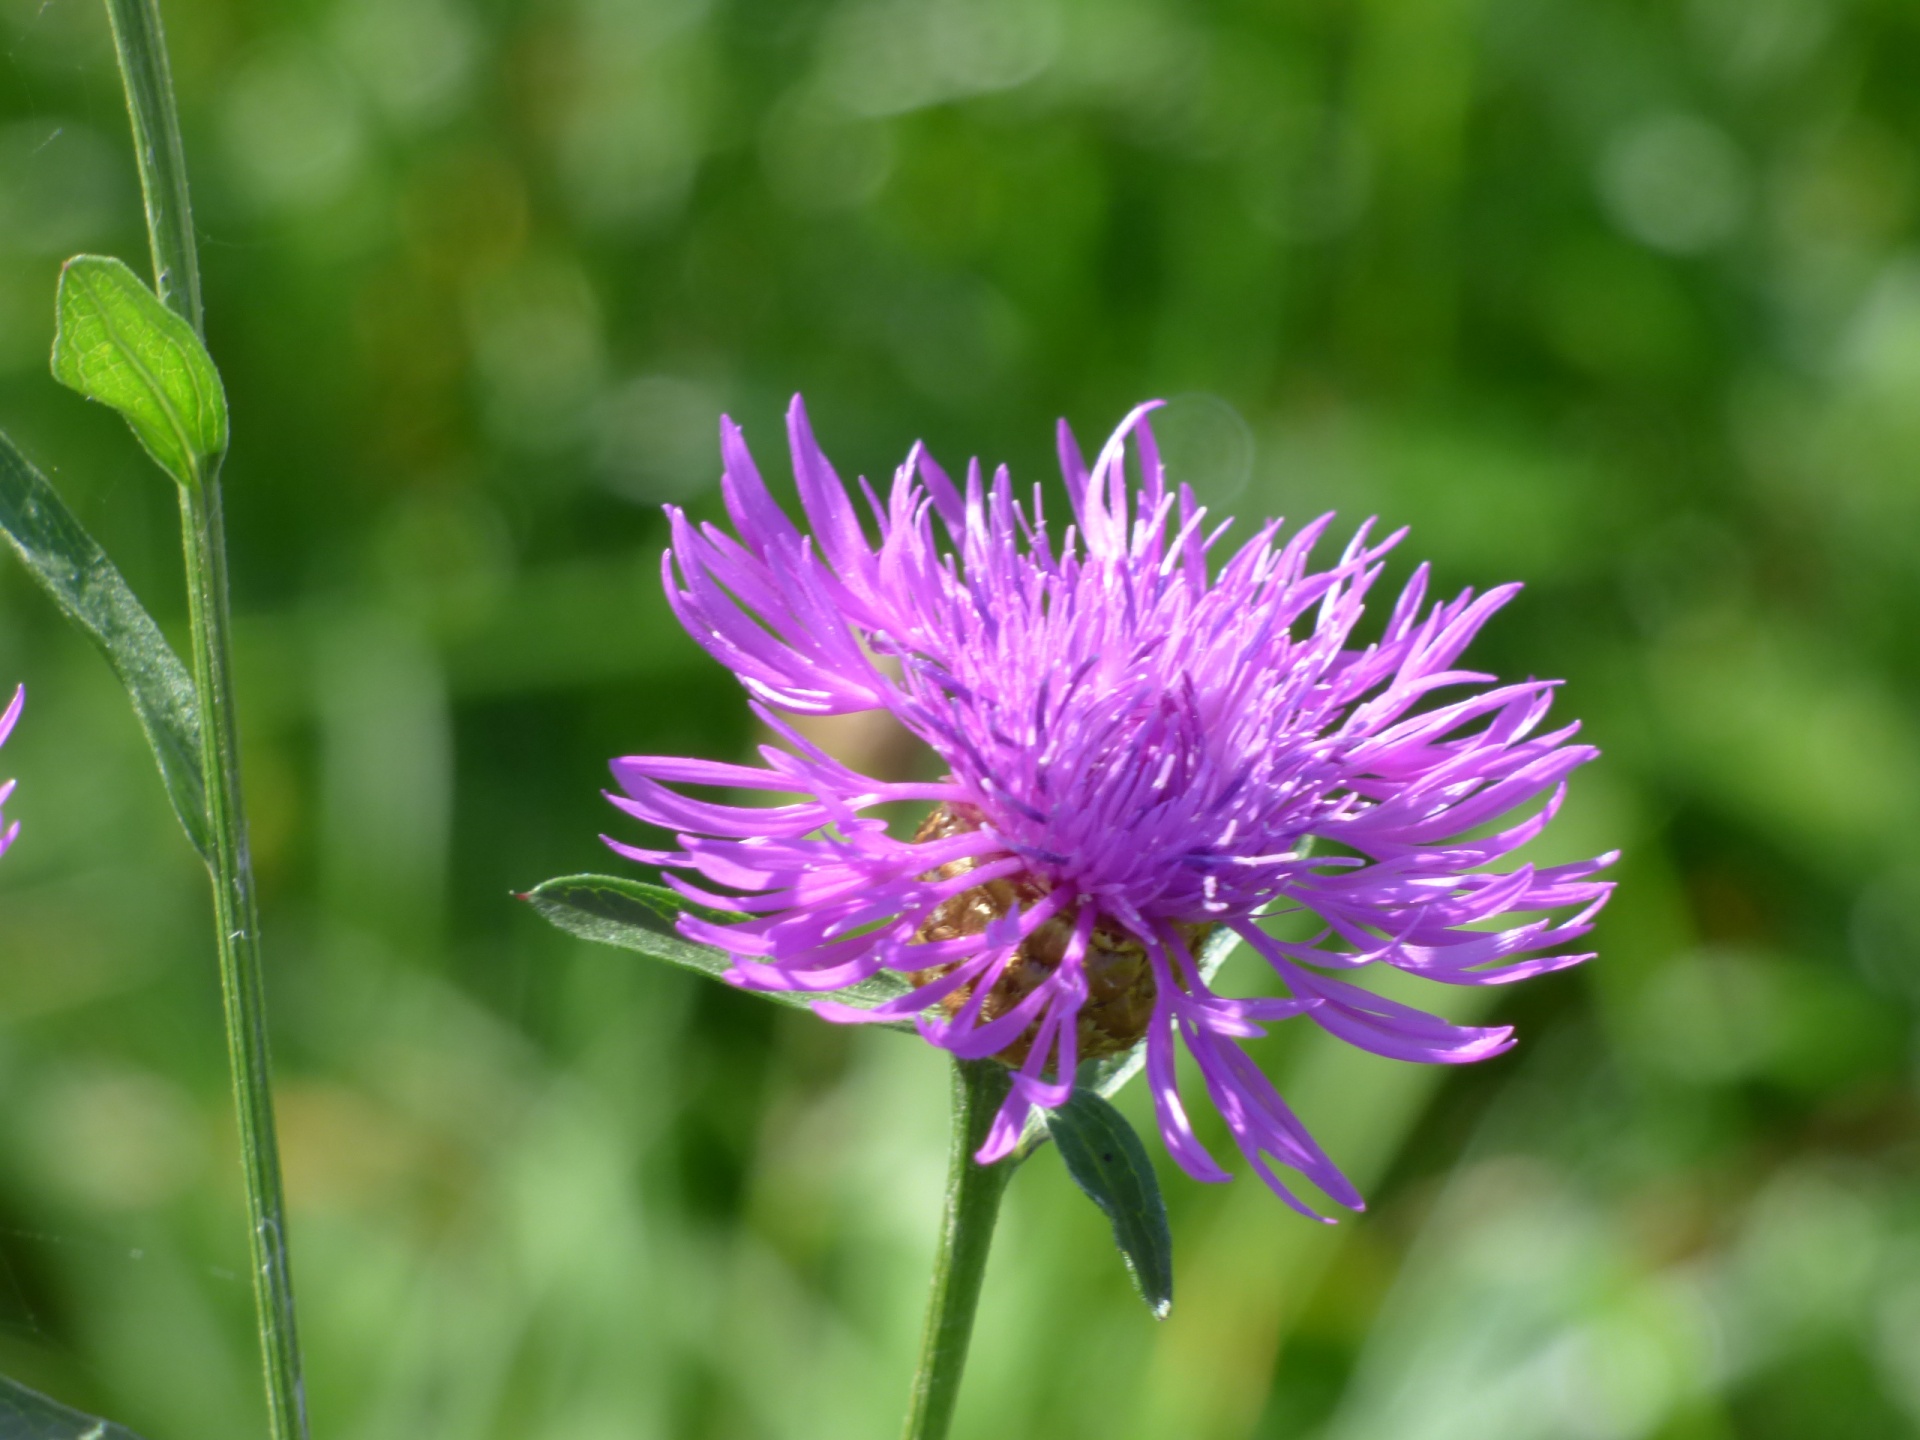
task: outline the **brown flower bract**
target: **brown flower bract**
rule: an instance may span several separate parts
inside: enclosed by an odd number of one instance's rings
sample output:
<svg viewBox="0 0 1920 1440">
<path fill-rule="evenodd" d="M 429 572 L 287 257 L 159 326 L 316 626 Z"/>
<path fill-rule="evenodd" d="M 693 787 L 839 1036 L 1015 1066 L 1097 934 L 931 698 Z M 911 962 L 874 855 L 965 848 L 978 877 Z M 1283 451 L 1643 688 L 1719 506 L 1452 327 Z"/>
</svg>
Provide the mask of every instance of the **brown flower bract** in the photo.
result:
<svg viewBox="0 0 1920 1440">
<path fill-rule="evenodd" d="M 1083 1061 L 1127 1052 L 1147 1033 L 1158 989 L 1150 960 L 1138 939 L 1103 917 L 1093 928 L 1083 966 L 1089 991 L 1077 1019 L 1078 1055 Z M 916 944 L 982 934 L 994 919 L 1030 907 L 1051 893 L 1049 881 L 1026 873 L 987 881 L 943 902 L 915 934 Z M 1057 970 L 1065 955 L 1078 918 L 1077 907 L 1053 916 L 1028 936 L 994 982 L 982 1005 L 982 1022 L 1007 1014 Z M 973 806 L 941 805 L 928 815 L 914 837 L 915 843 L 926 843 L 981 829 L 983 818 Z M 994 1058 L 1011 1067 L 1027 1060 L 1040 1023 L 1038 1019 Z M 967 873 L 994 857 L 969 857 L 943 865 L 926 878 L 949 879 Z M 969 1001 L 975 987 L 970 982 L 941 1000 L 941 1010 L 953 1016 Z M 916 986 L 927 984 L 955 967 L 947 963 L 914 972 L 907 978 Z M 1212 926 L 1183 924 L 1176 927 L 1191 951 Z"/>
</svg>

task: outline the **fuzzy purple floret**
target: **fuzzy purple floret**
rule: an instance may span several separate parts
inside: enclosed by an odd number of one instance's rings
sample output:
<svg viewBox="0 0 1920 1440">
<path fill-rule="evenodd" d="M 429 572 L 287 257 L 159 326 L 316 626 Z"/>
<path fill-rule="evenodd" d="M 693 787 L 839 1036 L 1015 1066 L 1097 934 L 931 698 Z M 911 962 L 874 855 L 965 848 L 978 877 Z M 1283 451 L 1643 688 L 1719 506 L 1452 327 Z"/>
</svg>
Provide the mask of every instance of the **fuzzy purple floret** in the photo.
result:
<svg viewBox="0 0 1920 1440">
<path fill-rule="evenodd" d="M 683 917 L 682 933 L 735 955 L 732 982 L 759 990 L 830 991 L 888 968 L 903 975 L 951 964 L 944 976 L 874 1011 L 821 1001 L 819 1013 L 839 1022 L 911 1017 L 927 1040 L 962 1057 L 990 1056 L 1039 1027 L 979 1159 L 1006 1156 L 1032 1108 L 1062 1103 L 1077 1067 L 1075 1018 L 1088 990 L 1082 960 L 1097 918 L 1137 936 L 1157 979 L 1145 1070 L 1168 1150 L 1198 1180 L 1229 1178 L 1194 1136 L 1176 1080 L 1174 1041 L 1182 1041 L 1250 1166 L 1288 1202 L 1311 1214 L 1274 1169 L 1294 1169 L 1344 1206 L 1362 1201 L 1238 1044 L 1299 1013 L 1359 1048 L 1406 1060 L 1459 1064 L 1508 1049 L 1511 1028 L 1456 1026 L 1339 978 L 1376 963 L 1452 984 L 1499 984 L 1570 966 L 1611 886 L 1593 878 L 1614 856 L 1556 867 L 1498 866 L 1553 818 L 1569 773 L 1597 752 L 1570 742 L 1575 724 L 1538 734 L 1555 681 L 1503 685 L 1457 664 L 1470 639 L 1519 586 L 1428 605 L 1426 565 L 1403 588 L 1377 642 L 1351 640 L 1396 534 L 1375 543 L 1365 523 L 1329 570 L 1308 568 L 1331 515 L 1286 538 L 1271 520 L 1231 552 L 1186 485 L 1170 494 L 1143 405 L 1127 417 L 1089 469 L 1064 422 L 1058 448 L 1075 521 L 1055 545 L 1036 489 L 1023 507 L 1003 467 L 986 483 L 976 462 L 958 487 L 916 446 L 882 498 L 862 479 L 856 501 L 825 459 L 797 397 L 787 419 L 805 532 L 771 499 L 736 425 L 722 419 L 723 499 L 734 528 L 694 524 L 673 507 L 665 586 L 678 619 L 752 693 L 755 711 L 787 747 L 762 746 L 763 768 L 679 758 L 634 756 L 612 762 L 623 811 L 675 833 L 681 850 L 614 849 L 657 866 L 687 899 L 750 915 L 738 924 Z M 896 785 L 856 773 L 813 745 L 779 714 L 840 714 L 886 709 L 940 758 L 944 780 Z M 1227 925 L 1278 971 L 1291 999 L 1230 999 L 1205 984 L 1175 924 Z M 1023 871 L 1052 887 L 1045 899 L 966 938 L 914 945 L 915 935 L 945 898 Z M 1011 1012 L 983 1022 L 981 1002 L 1022 939 L 1058 913 L 1075 922 L 1060 966 Z M 871 807 L 893 801 L 975 806 L 981 829 L 918 845 L 893 838 Z M 794 803 L 740 807 L 685 797 L 670 784 L 785 793 Z M 1273 939 L 1257 921 L 1281 910 L 1311 911 L 1324 928 L 1302 944 Z M 967 985 L 970 998 L 949 1017 L 936 1004 Z M 976 868 L 944 880 L 937 867 L 964 858 Z M 1131 447 L 1145 485 L 1126 478 Z"/>
<path fill-rule="evenodd" d="M 4 713 L 0 713 L 0 747 L 5 744 L 19 718 L 24 702 L 24 687 L 19 687 Z M 4 814 L 0 812 L 0 854 L 4 854 L 11 845 L 19 832 L 17 821 L 10 826 L 5 823 Z M 0 783 L 0 810 L 16 788 L 13 779 Z"/>
</svg>

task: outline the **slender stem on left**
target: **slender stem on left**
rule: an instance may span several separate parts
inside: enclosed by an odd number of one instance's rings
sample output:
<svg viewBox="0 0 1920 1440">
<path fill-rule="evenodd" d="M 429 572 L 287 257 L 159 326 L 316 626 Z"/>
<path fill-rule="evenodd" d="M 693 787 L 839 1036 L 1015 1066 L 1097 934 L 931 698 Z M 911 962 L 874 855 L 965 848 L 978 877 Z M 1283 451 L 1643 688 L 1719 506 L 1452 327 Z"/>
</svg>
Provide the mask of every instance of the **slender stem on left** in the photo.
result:
<svg viewBox="0 0 1920 1440">
<path fill-rule="evenodd" d="M 962 1378 L 992 1238 L 1004 1192 L 1017 1162 L 1010 1158 L 988 1167 L 973 1160 L 1010 1085 L 1010 1071 L 994 1060 L 954 1060 L 953 1121 L 948 1188 L 918 1371 L 915 1378 L 903 1440 L 944 1440 L 949 1431 Z"/>
<path fill-rule="evenodd" d="M 271 1440 L 306 1440 L 307 1430 L 271 1081 L 258 920 L 240 775 L 236 709 L 233 695 L 226 550 L 217 464 L 180 487 L 185 567 L 193 636 L 193 669 L 201 722 L 201 758 L 213 852 L 210 860 L 225 1022 L 249 1214 L 253 1279 Z M 128 99 L 159 296 L 199 331 L 202 327 L 198 266 L 177 113 L 157 0 L 106 0 Z"/>
<path fill-rule="evenodd" d="M 129 108 L 146 213 L 157 295 L 200 332 L 203 326 L 199 271 L 180 129 L 158 0 L 106 0 Z"/>
<path fill-rule="evenodd" d="M 248 1205 L 253 1279 L 272 1440 L 306 1440 L 307 1427 L 274 1111 L 256 899 L 247 840 L 232 689 L 230 627 L 220 489 L 215 475 L 200 488 L 180 487 L 186 564 L 193 632 L 194 674 L 202 711 L 202 753 L 213 847 L 213 888 L 224 1011 Z"/>
</svg>

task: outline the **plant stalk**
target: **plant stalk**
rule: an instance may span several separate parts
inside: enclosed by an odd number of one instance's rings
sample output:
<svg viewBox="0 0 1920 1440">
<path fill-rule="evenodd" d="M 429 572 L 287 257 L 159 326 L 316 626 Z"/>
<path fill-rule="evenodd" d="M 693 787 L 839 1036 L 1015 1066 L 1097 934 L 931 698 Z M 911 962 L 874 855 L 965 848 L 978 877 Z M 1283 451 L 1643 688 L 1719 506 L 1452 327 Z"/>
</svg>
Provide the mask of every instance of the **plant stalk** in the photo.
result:
<svg viewBox="0 0 1920 1440">
<path fill-rule="evenodd" d="M 157 295 L 200 332 L 203 328 L 200 280 L 182 143 L 166 45 L 157 0 L 105 0 L 127 96 L 147 221 Z"/>
<path fill-rule="evenodd" d="M 253 1282 L 272 1440 L 306 1440 L 307 1428 L 273 1101 L 257 908 L 246 832 L 231 676 L 230 622 L 220 490 L 217 476 L 210 476 L 201 488 L 181 487 L 184 545 L 193 637 L 194 674 L 202 715 L 202 757 L 213 846 L 212 875 L 224 1013 L 249 1215 Z"/>
<path fill-rule="evenodd" d="M 271 1440 L 306 1440 L 307 1430 L 273 1101 L 256 899 L 248 846 L 233 691 L 226 549 L 217 463 L 180 489 L 185 569 L 193 638 L 193 670 L 201 723 L 201 756 L 212 850 L 210 862 L 224 1012 L 250 1226 L 249 1238 Z M 178 116 L 157 0 L 106 0 L 130 114 L 159 297 L 200 332 L 202 313 L 197 257 Z"/>
<path fill-rule="evenodd" d="M 955 1059 L 953 1077 L 953 1129 L 947 1195 L 918 1370 L 914 1382 L 903 1440 L 944 1440 L 949 1431 L 962 1378 L 993 1233 L 1004 1193 L 1016 1164 L 1011 1158 L 986 1167 L 973 1160 L 1010 1085 L 1010 1072 L 994 1060 L 968 1061 Z"/>
</svg>

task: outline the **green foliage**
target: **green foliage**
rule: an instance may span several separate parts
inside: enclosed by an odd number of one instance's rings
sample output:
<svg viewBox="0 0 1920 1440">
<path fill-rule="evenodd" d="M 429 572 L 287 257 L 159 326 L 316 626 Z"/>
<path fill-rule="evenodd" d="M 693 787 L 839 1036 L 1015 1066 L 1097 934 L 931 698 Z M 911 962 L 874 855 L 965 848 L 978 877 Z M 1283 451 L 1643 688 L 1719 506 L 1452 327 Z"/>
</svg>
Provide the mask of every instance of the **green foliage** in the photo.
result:
<svg viewBox="0 0 1920 1440">
<path fill-rule="evenodd" d="M 1046 1125 L 1074 1182 L 1110 1219 L 1114 1238 L 1138 1292 L 1157 1319 L 1165 1319 L 1171 1310 L 1173 1291 L 1172 1241 L 1165 1206 L 1151 1161 L 1132 1125 L 1100 1095 L 1077 1086 L 1065 1104 L 1046 1113 Z"/>
<path fill-rule="evenodd" d="M 1076 1086 L 1066 1105 L 1034 1118 L 1008 1166 L 1017 1166 L 1050 1138 L 1059 1145 L 1063 1161 L 1076 1184 L 1109 1217 L 1117 1244 L 1140 1295 L 1158 1319 L 1167 1317 L 1172 1301 L 1172 1252 L 1165 1207 L 1150 1159 L 1129 1122 L 1107 1102 L 1145 1064 L 1143 1041 L 1122 1055 L 1088 1065 L 1085 1084 Z M 550 880 L 519 896 L 555 926 L 588 941 L 632 950 L 718 980 L 733 962 L 724 951 L 686 939 L 675 926 L 690 904 L 667 887 L 620 877 L 581 875 Z M 806 1009 L 821 998 L 868 1007 L 908 992 L 905 980 L 884 970 L 853 987 L 823 994 L 774 991 L 746 991 L 782 1005 Z M 1217 930 L 1199 956 L 1203 974 L 1211 979 L 1238 941 L 1230 932 Z M 744 918 L 723 912 L 705 912 L 718 921 Z M 897 1020 L 885 1027 L 912 1032 L 912 1024 Z"/>
<path fill-rule="evenodd" d="M 691 907 L 676 892 L 658 885 L 620 877 L 577 875 L 547 880 L 519 897 L 555 926 L 583 939 L 635 951 L 719 981 L 733 959 L 717 948 L 688 940 L 674 928 L 679 915 Z M 884 971 L 853 986 L 828 992 L 745 991 L 785 1006 L 809 1011 L 814 1001 L 824 999 L 867 1009 L 908 992 L 904 981 Z M 884 1027 L 912 1031 L 910 1021 L 888 1021 Z M 744 918 L 717 912 L 707 912 L 720 919 Z"/>
<path fill-rule="evenodd" d="M 1622 885 L 1580 970 L 1498 990 L 1400 989 L 1402 1000 L 1520 1029 L 1510 1056 L 1444 1071 L 1370 1058 L 1290 1021 L 1253 1053 L 1370 1205 L 1334 1227 L 1301 1223 L 1247 1177 L 1209 1187 L 1166 1174 L 1181 1303 L 1160 1326 L 1143 1313 L 1061 1167 L 1028 1165 L 1009 1192 L 957 1436 L 1101 1434 L 1115 1440 L 1437 1440 L 1465 1416 L 1476 1437 L 1902 1435 L 1920 1421 L 1913 1082 L 1920 1017 L 1920 423 L 1920 65 L 1911 6 L 1808 0 L 1512 0 L 1325 6 L 1167 0 L 827 0 L 811 6 L 575 0 L 331 0 L 281 7 L 164 0 L 179 56 L 213 347 L 240 424 L 229 457 L 245 755 L 268 931 L 310 1382 L 324 1431 L 383 1440 L 593 1432 L 811 1440 L 892 1433 L 924 1296 L 929 1191 L 945 1157 L 946 1067 L 921 1043 L 710 994 L 557 929 L 505 896 L 530 878 L 600 867 L 597 831 L 643 842 L 597 793 L 609 754 L 751 759 L 758 733 L 733 682 L 676 627 L 660 593 L 661 501 L 719 520 L 714 414 L 731 412 L 789 502 L 780 410 L 800 388 L 836 464 L 884 483 L 912 440 L 1050 485 L 1056 416 L 1092 445 L 1139 398 L 1168 395 L 1167 453 L 1241 538 L 1263 516 L 1342 512 L 1321 558 L 1366 514 L 1413 527 L 1374 595 L 1429 558 L 1437 592 L 1525 581 L 1463 665 L 1568 680 L 1546 725 L 1577 717 L 1604 757 L 1576 776 L 1540 864 L 1623 846 Z M 12 566 L 0 567 L 0 671 L 31 694 L 5 757 L 23 837 L 0 865 L 0 1015 L 8 1040 L 0 1177 L 0 1368 L 160 1436 L 262 1435 L 204 967 L 204 875 L 165 840 L 175 824 L 93 658 Z M 0 412 L 169 634 L 184 635 L 171 498 L 107 416 L 47 381 L 54 275 L 70 253 L 146 253 L 99 6 L 19 0 L 0 9 Z M 912 762 L 850 721 L 833 745 L 881 774 Z M 1190 1070 L 1182 1077 L 1198 1139 L 1237 1164 Z M 1112 1096 L 1163 1166 L 1140 1084 Z M 1222 974 L 1231 994 L 1266 983 L 1244 952 Z"/>
<path fill-rule="evenodd" d="M 124 687 L 152 751 L 175 812 L 190 841 L 204 857 L 209 853 L 204 781 L 200 766 L 199 717 L 191 675 L 101 547 L 89 536 L 49 482 L 4 434 L 0 434 L 0 530 L 35 580 L 74 624 L 93 640 Z"/>
<path fill-rule="evenodd" d="M 8 1440 L 139 1440 L 132 1432 L 116 1424 L 84 1415 L 4 1377 L 0 1377 L 0 1436 Z"/>
<path fill-rule="evenodd" d="M 214 472 L 228 445 L 228 408 L 220 377 L 203 343 L 188 322 L 168 307 L 123 262 L 109 257 L 81 255 L 67 261 L 61 272 L 52 365 L 55 378 L 90 399 L 113 408 L 124 417 L 150 456 L 183 487 L 198 488 Z"/>
</svg>

